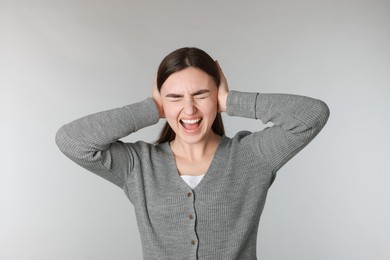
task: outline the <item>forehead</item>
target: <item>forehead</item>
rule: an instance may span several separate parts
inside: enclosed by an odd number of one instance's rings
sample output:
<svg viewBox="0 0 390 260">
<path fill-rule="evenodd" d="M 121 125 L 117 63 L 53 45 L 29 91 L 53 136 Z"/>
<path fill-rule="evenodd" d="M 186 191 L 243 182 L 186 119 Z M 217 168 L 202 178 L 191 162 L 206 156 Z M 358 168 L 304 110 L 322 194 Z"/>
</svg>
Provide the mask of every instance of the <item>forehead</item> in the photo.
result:
<svg viewBox="0 0 390 260">
<path fill-rule="evenodd" d="M 205 89 L 212 90 L 214 87 L 216 90 L 216 85 L 214 81 L 208 74 L 198 68 L 190 67 L 183 70 L 176 72 L 169 76 L 162 86 L 161 91 L 164 92 L 180 92 L 193 91 L 201 89 Z"/>
</svg>

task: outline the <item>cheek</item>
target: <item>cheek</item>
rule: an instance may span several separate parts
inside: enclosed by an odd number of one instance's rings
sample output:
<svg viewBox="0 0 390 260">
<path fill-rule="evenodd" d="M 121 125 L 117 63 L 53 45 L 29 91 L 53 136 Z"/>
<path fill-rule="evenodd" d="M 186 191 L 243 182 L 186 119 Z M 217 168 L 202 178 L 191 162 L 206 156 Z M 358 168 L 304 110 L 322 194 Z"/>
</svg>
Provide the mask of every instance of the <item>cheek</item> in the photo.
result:
<svg viewBox="0 0 390 260">
<path fill-rule="evenodd" d="M 171 103 L 162 103 L 163 111 L 164 109 L 164 114 L 167 120 L 174 118 L 176 118 L 178 115 L 178 107 Z"/>
<path fill-rule="evenodd" d="M 217 108 L 218 110 L 217 104 L 216 102 L 210 101 L 211 102 L 207 102 L 207 104 L 202 104 L 201 109 L 206 116 L 206 114 L 212 117 L 216 115 L 217 113 Z"/>
</svg>

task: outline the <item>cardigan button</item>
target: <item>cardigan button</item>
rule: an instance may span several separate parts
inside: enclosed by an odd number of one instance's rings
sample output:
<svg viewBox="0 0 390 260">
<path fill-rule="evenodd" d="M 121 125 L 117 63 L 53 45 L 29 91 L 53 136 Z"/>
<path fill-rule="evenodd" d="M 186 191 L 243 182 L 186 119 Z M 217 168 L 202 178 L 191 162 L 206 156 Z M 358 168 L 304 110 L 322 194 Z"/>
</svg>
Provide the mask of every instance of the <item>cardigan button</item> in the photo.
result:
<svg viewBox="0 0 390 260">
<path fill-rule="evenodd" d="M 189 214 L 189 219 L 192 219 L 190 220 L 194 219 L 194 215 L 193 214 Z"/>
<path fill-rule="evenodd" d="M 192 195 L 191 191 L 190 193 L 189 191 L 187 194 L 187 197 L 191 197 Z"/>
<path fill-rule="evenodd" d="M 191 243 L 192 245 L 196 245 L 196 240 L 192 240 Z"/>
</svg>

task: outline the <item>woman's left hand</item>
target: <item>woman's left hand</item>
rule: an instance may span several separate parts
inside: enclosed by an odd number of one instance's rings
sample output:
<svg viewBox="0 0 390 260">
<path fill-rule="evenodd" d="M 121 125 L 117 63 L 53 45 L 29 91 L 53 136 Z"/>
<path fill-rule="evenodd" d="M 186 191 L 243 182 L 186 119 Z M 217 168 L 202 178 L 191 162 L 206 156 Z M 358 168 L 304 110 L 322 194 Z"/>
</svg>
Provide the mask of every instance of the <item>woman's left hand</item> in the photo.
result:
<svg viewBox="0 0 390 260">
<path fill-rule="evenodd" d="M 219 61 L 215 61 L 218 67 L 220 75 L 220 84 L 218 87 L 218 112 L 225 112 L 226 110 L 226 102 L 229 90 L 227 81 L 225 76 L 218 62 Z"/>
</svg>

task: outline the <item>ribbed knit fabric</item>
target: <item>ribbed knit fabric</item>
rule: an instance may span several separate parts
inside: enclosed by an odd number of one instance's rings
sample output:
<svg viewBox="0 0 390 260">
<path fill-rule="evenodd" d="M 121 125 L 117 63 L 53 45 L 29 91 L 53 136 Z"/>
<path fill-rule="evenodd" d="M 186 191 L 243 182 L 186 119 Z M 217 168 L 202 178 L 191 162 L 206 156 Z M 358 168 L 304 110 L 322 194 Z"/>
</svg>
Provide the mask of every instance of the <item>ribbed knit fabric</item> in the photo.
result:
<svg viewBox="0 0 390 260">
<path fill-rule="evenodd" d="M 223 136 L 206 175 L 195 189 L 191 190 L 178 174 L 173 154 L 167 142 L 156 146 L 145 142 L 125 143 L 118 140 L 140 129 L 157 123 L 159 119 L 158 112 L 153 100 L 149 98 L 141 102 L 84 117 L 65 125 L 57 132 L 56 141 L 60 149 L 73 161 L 122 188 L 134 206 L 142 244 L 144 259 L 187 259 L 201 259 L 216 260 L 243 259 L 247 260 L 256 259 L 256 243 L 259 220 L 265 203 L 267 192 L 274 179 L 276 172 L 293 156 L 312 140 L 324 126 L 329 116 L 329 109 L 324 102 L 307 97 L 284 94 L 264 94 L 229 91 L 227 103 L 227 115 L 259 119 L 264 123 L 273 122 L 273 126 L 258 132 L 241 131 L 232 138 Z"/>
</svg>

